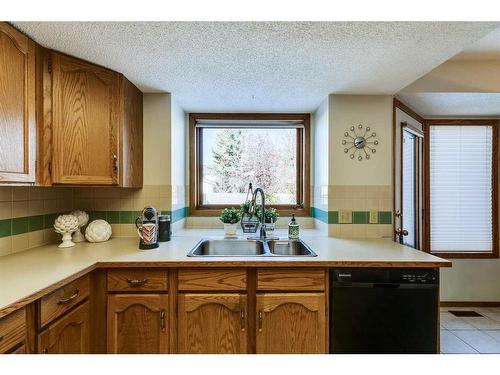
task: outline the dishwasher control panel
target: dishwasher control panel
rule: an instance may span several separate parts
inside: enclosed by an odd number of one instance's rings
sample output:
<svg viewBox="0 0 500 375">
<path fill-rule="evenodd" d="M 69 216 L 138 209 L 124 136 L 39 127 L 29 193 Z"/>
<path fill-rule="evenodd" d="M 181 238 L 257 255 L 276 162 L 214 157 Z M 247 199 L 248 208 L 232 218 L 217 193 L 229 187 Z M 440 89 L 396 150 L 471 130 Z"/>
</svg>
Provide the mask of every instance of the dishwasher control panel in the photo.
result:
<svg viewBox="0 0 500 375">
<path fill-rule="evenodd" d="M 432 268 L 347 268 L 331 269 L 331 278 L 333 282 L 342 283 L 380 283 L 403 284 L 439 284 L 439 270 Z"/>
</svg>

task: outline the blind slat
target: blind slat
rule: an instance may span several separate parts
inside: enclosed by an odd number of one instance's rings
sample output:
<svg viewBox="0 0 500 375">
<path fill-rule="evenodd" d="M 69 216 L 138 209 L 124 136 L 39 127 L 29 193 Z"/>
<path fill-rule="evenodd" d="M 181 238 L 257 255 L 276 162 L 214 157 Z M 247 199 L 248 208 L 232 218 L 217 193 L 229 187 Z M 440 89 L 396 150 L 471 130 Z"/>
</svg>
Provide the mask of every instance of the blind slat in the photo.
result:
<svg viewBox="0 0 500 375">
<path fill-rule="evenodd" d="M 492 250 L 492 128 L 488 126 L 463 126 L 429 126 L 430 164 L 430 235 L 432 251 L 455 252 L 483 252 Z"/>
</svg>

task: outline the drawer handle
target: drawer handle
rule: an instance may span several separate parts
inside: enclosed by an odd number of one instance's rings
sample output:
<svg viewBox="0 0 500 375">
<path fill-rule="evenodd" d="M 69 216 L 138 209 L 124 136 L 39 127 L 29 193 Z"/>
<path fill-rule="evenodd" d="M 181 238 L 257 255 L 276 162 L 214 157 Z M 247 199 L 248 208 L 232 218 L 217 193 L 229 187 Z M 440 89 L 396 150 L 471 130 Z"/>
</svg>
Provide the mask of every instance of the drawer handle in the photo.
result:
<svg viewBox="0 0 500 375">
<path fill-rule="evenodd" d="M 165 332 L 166 323 L 165 322 L 165 310 L 161 310 L 160 315 L 161 331 L 164 332 Z"/>
<path fill-rule="evenodd" d="M 240 317 L 241 329 L 243 331 L 245 331 L 246 325 L 246 314 L 245 309 L 242 309 L 240 313 Z"/>
<path fill-rule="evenodd" d="M 259 309 L 258 316 L 258 331 L 261 332 L 262 332 L 263 318 L 263 312 L 260 310 Z"/>
<path fill-rule="evenodd" d="M 148 281 L 148 279 L 128 279 L 127 277 L 126 281 L 130 284 L 131 287 L 137 287 L 145 285 Z"/>
<path fill-rule="evenodd" d="M 60 299 L 57 304 L 60 305 L 65 304 L 75 299 L 79 296 L 80 290 L 78 289 L 76 289 L 70 297 L 66 298 Z"/>
</svg>

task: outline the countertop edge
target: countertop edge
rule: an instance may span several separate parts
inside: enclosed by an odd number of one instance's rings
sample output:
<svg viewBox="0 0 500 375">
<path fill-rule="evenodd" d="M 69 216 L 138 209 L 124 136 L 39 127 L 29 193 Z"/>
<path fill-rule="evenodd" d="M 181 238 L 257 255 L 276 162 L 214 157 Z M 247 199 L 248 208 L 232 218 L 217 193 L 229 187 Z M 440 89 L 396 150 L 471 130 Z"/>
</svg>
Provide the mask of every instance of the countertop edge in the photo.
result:
<svg viewBox="0 0 500 375">
<path fill-rule="evenodd" d="M 410 261 L 392 262 L 380 261 L 376 262 L 354 261 L 309 261 L 300 259 L 294 261 L 279 259 L 272 261 L 224 260 L 216 261 L 211 260 L 195 262 L 189 262 L 169 261 L 165 262 L 151 261 L 145 261 L 141 262 L 133 261 L 109 261 L 97 262 L 81 270 L 54 283 L 14 302 L 0 309 L 0 318 L 5 316 L 16 310 L 21 308 L 54 291 L 62 286 L 79 278 L 97 269 L 142 267 L 153 268 L 164 268 L 169 267 L 186 268 L 195 266 L 208 267 L 249 267 L 253 268 L 262 267 L 288 267 L 292 266 L 309 268 L 314 267 L 323 267 L 327 268 L 338 267 L 385 267 L 394 268 L 398 267 L 423 268 L 436 268 L 452 267 L 452 262 L 448 261 L 442 262 L 415 262 Z"/>
</svg>

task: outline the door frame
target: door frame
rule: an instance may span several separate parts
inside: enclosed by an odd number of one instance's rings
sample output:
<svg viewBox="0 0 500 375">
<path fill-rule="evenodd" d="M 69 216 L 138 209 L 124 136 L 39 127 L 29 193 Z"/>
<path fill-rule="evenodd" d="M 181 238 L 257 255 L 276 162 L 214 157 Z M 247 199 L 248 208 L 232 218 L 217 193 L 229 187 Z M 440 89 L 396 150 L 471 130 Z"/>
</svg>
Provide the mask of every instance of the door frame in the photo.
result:
<svg viewBox="0 0 500 375">
<path fill-rule="evenodd" d="M 418 171 L 420 175 L 419 183 L 418 200 L 416 207 L 418 221 L 415 229 L 416 235 L 416 249 L 424 250 L 425 229 L 424 201 L 423 189 L 425 185 L 424 162 L 424 144 L 423 140 L 425 119 L 405 104 L 396 98 L 393 98 L 393 146 L 392 153 L 393 157 L 392 170 L 393 194 L 393 216 L 392 225 L 393 233 L 392 237 L 394 242 L 398 242 L 396 231 L 398 226 L 402 229 L 402 213 L 398 214 L 397 209 L 397 203 L 402 201 L 402 183 L 403 175 L 402 171 L 403 159 L 402 147 L 403 139 L 403 131 L 407 130 L 418 136 L 421 140 L 418 144 L 418 151 L 420 157 L 416 158 Z M 397 123 L 397 111 L 398 109 L 422 125 L 422 130 L 404 121 Z M 399 167 L 399 176 L 397 176 L 397 164 Z M 399 193 L 396 187 L 399 186 Z M 401 151 L 397 154 L 398 149 Z M 397 135 L 399 130 L 399 138 Z"/>
</svg>

